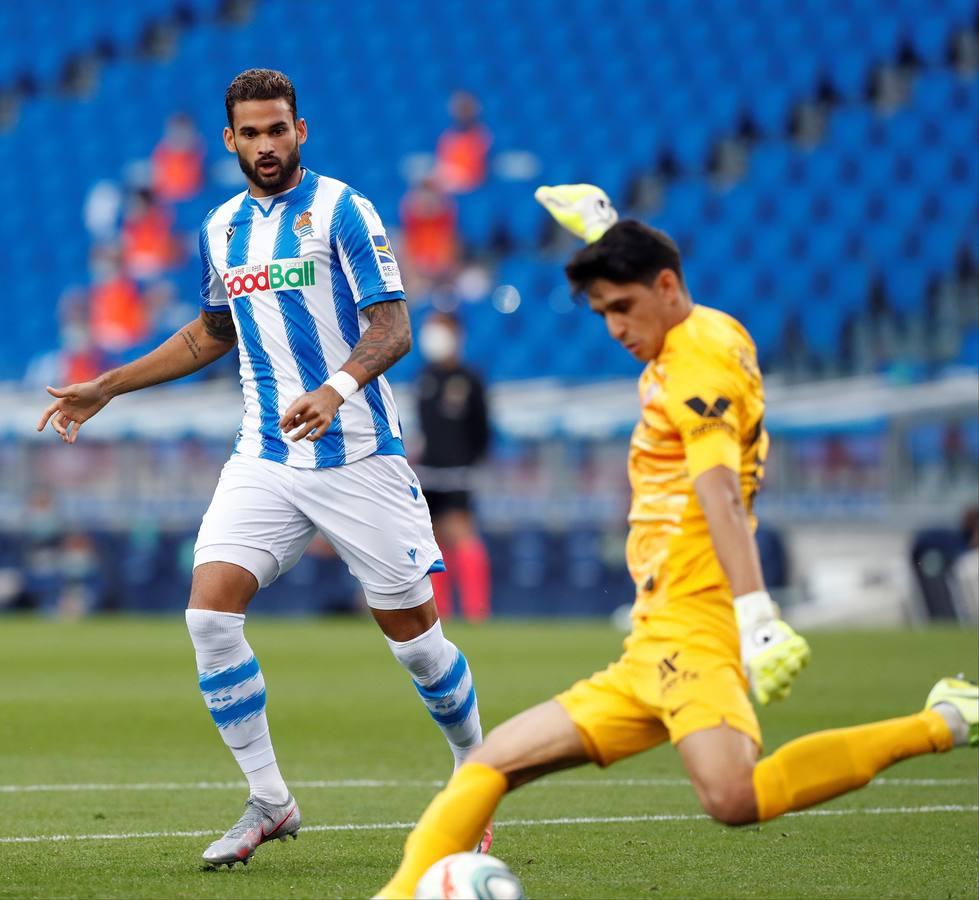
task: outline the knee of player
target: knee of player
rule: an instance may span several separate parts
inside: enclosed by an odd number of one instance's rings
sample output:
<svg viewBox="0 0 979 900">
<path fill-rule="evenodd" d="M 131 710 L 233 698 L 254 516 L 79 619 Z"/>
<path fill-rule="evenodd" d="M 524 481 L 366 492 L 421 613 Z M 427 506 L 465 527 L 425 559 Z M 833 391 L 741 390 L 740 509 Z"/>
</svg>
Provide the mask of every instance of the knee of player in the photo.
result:
<svg viewBox="0 0 979 900">
<path fill-rule="evenodd" d="M 703 788 L 699 793 L 702 806 L 707 813 L 718 822 L 731 826 L 750 824 L 757 821 L 757 808 L 753 785 L 750 778 L 732 777 Z"/>
<path fill-rule="evenodd" d="M 482 745 L 470 752 L 466 758 L 466 763 L 475 763 L 495 770 L 507 779 L 507 791 L 512 790 L 531 779 L 522 776 L 522 770 L 521 761 L 515 757 L 504 738 L 495 730 L 490 732 Z"/>
</svg>

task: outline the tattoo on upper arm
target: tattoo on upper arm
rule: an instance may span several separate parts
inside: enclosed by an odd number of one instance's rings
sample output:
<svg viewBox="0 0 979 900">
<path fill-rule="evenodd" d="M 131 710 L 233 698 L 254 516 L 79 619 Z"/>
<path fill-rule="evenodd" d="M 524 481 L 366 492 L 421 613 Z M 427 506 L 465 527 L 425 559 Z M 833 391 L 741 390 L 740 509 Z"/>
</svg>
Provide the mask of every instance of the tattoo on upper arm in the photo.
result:
<svg viewBox="0 0 979 900">
<path fill-rule="evenodd" d="M 366 370 L 371 381 L 384 372 L 411 349 L 411 337 L 410 324 L 405 301 L 380 301 L 365 309 L 365 313 L 371 324 L 352 351 L 349 361 L 358 363 Z"/>
<path fill-rule="evenodd" d="M 208 336 L 223 342 L 233 342 L 237 340 L 237 335 L 233 318 L 230 312 L 220 312 L 202 311 L 200 316 Z"/>
<path fill-rule="evenodd" d="M 199 343 L 193 333 L 188 330 L 184 330 L 180 332 L 180 334 L 184 341 L 188 349 L 195 360 L 199 358 L 201 351 Z"/>
</svg>

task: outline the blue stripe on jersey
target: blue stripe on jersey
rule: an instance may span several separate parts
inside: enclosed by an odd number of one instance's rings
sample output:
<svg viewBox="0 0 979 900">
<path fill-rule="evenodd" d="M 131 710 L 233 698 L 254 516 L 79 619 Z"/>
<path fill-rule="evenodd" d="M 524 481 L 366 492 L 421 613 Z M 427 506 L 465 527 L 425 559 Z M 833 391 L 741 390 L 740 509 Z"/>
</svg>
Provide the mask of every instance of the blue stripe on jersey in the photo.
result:
<svg viewBox="0 0 979 900">
<path fill-rule="evenodd" d="M 271 360 L 263 346 L 259 328 L 256 322 L 250 297 L 238 297 L 235 301 L 242 342 L 251 364 L 257 386 L 260 410 L 260 422 L 259 429 L 262 445 L 261 458 L 284 463 L 288 460 L 288 449 L 281 435 L 277 385 Z"/>
<path fill-rule="evenodd" d="M 375 455 L 388 456 L 397 456 L 406 457 L 406 451 L 402 439 L 397 437 L 391 437 L 389 440 L 379 445 Z"/>
<path fill-rule="evenodd" d="M 260 457 L 279 462 L 287 462 L 288 450 L 279 427 L 278 388 L 272 363 L 263 345 L 249 295 L 235 299 L 236 309 L 242 343 L 251 363 L 256 383 L 260 409 L 260 430 L 262 445 Z M 247 202 L 248 193 L 230 223 L 233 229 L 228 241 L 226 263 L 229 268 L 247 264 L 252 212 Z"/>
<path fill-rule="evenodd" d="M 310 392 L 320 387 L 330 377 L 316 325 L 308 307 L 305 296 L 301 290 L 276 291 L 276 298 L 284 322 L 287 338 L 305 391 Z M 300 237 L 292 228 L 293 215 L 311 205 L 319 177 L 308 170 L 303 180 L 290 197 L 282 211 L 273 254 L 273 258 L 299 258 L 301 244 Z M 317 467 L 343 465 L 346 458 L 341 419 L 337 413 L 325 436 L 313 444 Z"/>
<path fill-rule="evenodd" d="M 331 284 L 336 314 L 342 337 L 352 350 L 360 338 L 359 313 L 349 283 L 341 265 L 338 245 L 340 233 L 346 216 L 355 215 L 360 222 L 360 231 L 369 243 L 371 239 L 358 212 L 353 208 L 351 188 L 345 187 L 335 205 L 330 228 L 331 268 Z M 388 442 L 393 435 L 376 379 L 364 385 L 363 391 L 373 420 L 378 448 Z"/>
<path fill-rule="evenodd" d="M 387 286 L 378 262 L 372 237 L 362 213 L 354 200 L 354 196 L 363 197 L 347 185 L 338 199 L 333 218 L 336 228 L 331 227 L 331 241 L 336 237 L 343 247 L 361 300 L 378 293 L 385 291 Z"/>
<path fill-rule="evenodd" d="M 400 300 L 405 300 L 406 296 L 404 291 L 392 291 L 371 295 L 366 301 L 362 300 L 358 307 L 363 310 L 377 303 Z"/>
<path fill-rule="evenodd" d="M 227 303 L 214 303 L 210 294 L 213 269 L 210 257 L 210 246 L 208 228 L 209 224 L 218 208 L 216 207 L 207 214 L 202 223 L 199 241 L 199 250 L 202 268 L 200 303 L 202 308 L 222 311 L 230 309 Z"/>
</svg>

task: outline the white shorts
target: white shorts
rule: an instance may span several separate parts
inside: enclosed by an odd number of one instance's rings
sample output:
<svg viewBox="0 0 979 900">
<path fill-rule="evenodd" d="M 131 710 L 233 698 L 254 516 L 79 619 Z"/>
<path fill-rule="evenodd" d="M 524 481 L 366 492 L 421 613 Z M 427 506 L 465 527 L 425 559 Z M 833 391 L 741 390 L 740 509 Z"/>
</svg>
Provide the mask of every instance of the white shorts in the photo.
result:
<svg viewBox="0 0 979 900">
<path fill-rule="evenodd" d="M 401 456 L 374 455 L 343 466 L 317 469 L 292 467 L 272 461 L 236 454 L 225 464 L 210 505 L 203 519 L 195 548 L 195 566 L 214 561 L 231 562 L 251 571 L 263 588 L 297 562 L 317 531 L 323 534 L 362 585 L 369 606 L 379 609 L 405 609 L 420 605 L 433 596 L 428 573 L 443 570 L 440 551 L 434 539 L 427 502 L 407 461 Z"/>
</svg>

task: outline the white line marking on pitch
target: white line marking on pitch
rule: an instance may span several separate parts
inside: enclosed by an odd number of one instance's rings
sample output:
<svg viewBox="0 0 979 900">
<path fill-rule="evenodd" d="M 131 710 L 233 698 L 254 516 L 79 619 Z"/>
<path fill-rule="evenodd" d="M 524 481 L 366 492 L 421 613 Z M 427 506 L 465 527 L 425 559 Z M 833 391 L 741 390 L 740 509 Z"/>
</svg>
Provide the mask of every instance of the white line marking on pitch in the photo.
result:
<svg viewBox="0 0 979 900">
<path fill-rule="evenodd" d="M 61 784 L 0 785 L 0 793 L 128 791 L 227 790 L 242 790 L 247 788 L 246 782 L 232 781 L 215 782 L 202 781 L 196 782 L 89 783 Z M 290 781 L 290 786 L 299 789 L 359 789 L 413 787 L 444 787 L 445 780 L 401 780 L 342 779 L 338 780 L 318 780 Z M 595 786 L 643 786 L 668 787 L 689 785 L 688 778 L 661 778 L 603 779 L 553 779 L 532 783 L 531 788 L 570 786 L 580 787 Z M 979 784 L 978 779 L 954 778 L 943 779 L 937 778 L 880 778 L 871 782 L 871 786 L 943 787 Z"/>
<path fill-rule="evenodd" d="M 704 814 L 654 814 L 616 817 L 571 817 L 503 820 L 496 823 L 497 827 L 522 826 L 548 826 L 702 821 L 710 818 Z M 41 835 L 0 837 L 0 844 L 15 844 L 53 842 L 205 837 L 220 834 L 217 830 L 194 830 L 190 831 L 170 831 L 67 835 Z M 809 810 L 786 815 L 789 817 L 872 815 L 911 815 L 950 812 L 979 812 L 978 805 L 935 805 L 937 806 L 856 808 Z M 303 826 L 303 832 L 328 832 L 406 830 L 414 826 L 414 822 L 393 822 L 389 823 L 353 823 Z"/>
</svg>

